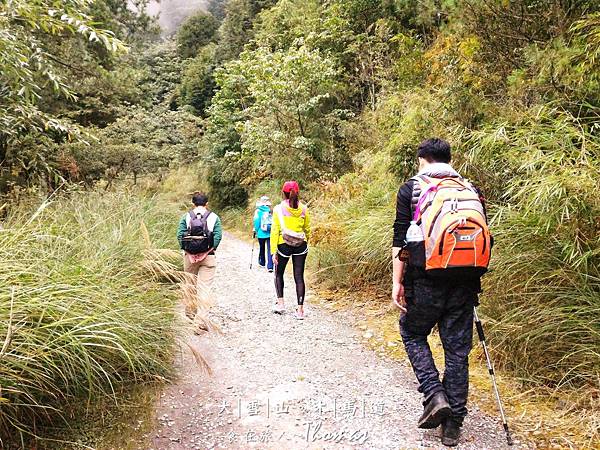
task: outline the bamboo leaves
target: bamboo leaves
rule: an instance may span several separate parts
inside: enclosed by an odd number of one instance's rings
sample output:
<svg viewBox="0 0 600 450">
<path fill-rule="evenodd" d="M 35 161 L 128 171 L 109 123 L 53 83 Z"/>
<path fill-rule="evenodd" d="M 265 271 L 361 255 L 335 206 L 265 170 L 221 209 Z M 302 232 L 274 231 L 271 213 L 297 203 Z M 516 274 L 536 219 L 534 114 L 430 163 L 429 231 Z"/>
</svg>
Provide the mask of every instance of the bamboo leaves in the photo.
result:
<svg viewBox="0 0 600 450">
<path fill-rule="evenodd" d="M 8 143 L 27 130 L 47 131 L 51 130 L 76 136 L 75 127 L 37 109 L 45 87 L 73 101 L 75 96 L 68 83 L 59 73 L 55 66 L 62 64 L 60 55 L 54 53 L 45 43 L 46 38 L 54 36 L 80 36 L 86 40 L 97 42 L 110 52 L 122 52 L 127 49 L 110 31 L 97 28 L 86 12 L 92 2 L 85 0 L 71 0 L 30 2 L 23 0 L 0 3 L 0 72 L 2 76 L 0 83 L 2 102 L 0 106 L 0 122 L 7 125 L 0 129 L 0 145 Z"/>
</svg>

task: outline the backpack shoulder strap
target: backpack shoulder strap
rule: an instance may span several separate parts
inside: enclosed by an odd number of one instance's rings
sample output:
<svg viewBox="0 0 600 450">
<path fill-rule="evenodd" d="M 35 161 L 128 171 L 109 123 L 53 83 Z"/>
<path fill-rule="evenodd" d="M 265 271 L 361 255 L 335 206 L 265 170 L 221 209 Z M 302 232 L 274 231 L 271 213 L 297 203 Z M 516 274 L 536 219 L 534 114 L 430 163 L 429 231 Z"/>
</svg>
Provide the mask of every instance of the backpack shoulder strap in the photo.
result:
<svg viewBox="0 0 600 450">
<path fill-rule="evenodd" d="M 436 183 L 429 183 L 421 185 L 422 190 L 424 187 L 424 192 L 420 193 L 414 209 L 413 214 L 412 221 L 419 221 L 421 214 L 421 209 L 430 192 L 434 192 L 435 193 L 438 189 L 439 185 L 445 180 L 441 179 Z"/>
<path fill-rule="evenodd" d="M 474 192 L 479 196 L 480 196 L 480 193 L 478 189 L 467 179 L 461 178 L 461 182 L 462 182 L 464 186 L 468 188 Z"/>
<path fill-rule="evenodd" d="M 197 219 L 197 215 L 194 213 L 193 209 L 188 212 L 189 222 L 187 227 L 189 231 L 190 230 L 192 223 L 193 220 Z"/>
<path fill-rule="evenodd" d="M 423 175 L 419 175 L 412 177 L 408 180 L 413 182 L 412 189 L 413 187 L 413 204 L 417 204 L 416 203 L 422 191 L 426 189 L 432 182 L 430 178 Z"/>
<path fill-rule="evenodd" d="M 211 216 L 213 214 L 212 211 L 208 210 L 201 216 L 200 220 L 206 232 L 211 233 L 213 233 L 212 232 L 208 223 L 208 220 Z"/>
<path fill-rule="evenodd" d="M 430 177 L 428 177 L 424 175 L 416 175 L 412 177 L 408 180 L 413 180 L 418 182 L 421 183 L 421 182 L 429 184 L 430 182 Z"/>
<path fill-rule="evenodd" d="M 429 178 L 423 175 L 417 175 L 411 178 L 407 181 L 412 181 L 411 209 L 411 213 L 414 214 L 422 192 L 427 188 L 431 181 Z"/>
<path fill-rule="evenodd" d="M 284 230 L 285 228 L 285 223 L 283 217 L 282 204 L 280 204 L 274 208 L 274 212 L 276 212 L 280 225 L 281 230 Z"/>
</svg>

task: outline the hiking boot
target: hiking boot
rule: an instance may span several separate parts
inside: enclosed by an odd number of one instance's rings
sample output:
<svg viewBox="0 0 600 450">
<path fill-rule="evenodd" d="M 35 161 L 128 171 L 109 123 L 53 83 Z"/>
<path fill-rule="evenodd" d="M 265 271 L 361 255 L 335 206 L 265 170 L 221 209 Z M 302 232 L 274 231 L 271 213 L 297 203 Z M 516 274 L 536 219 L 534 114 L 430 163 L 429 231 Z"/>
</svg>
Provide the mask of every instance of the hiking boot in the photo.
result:
<svg viewBox="0 0 600 450">
<path fill-rule="evenodd" d="M 208 326 L 204 323 L 199 323 L 194 325 L 194 334 L 200 336 L 198 335 L 202 335 L 204 333 L 209 331 Z"/>
<path fill-rule="evenodd" d="M 424 429 L 430 429 L 438 427 L 444 419 L 448 418 L 452 412 L 445 393 L 441 391 L 436 393 L 435 393 L 425 405 L 423 414 L 419 420 L 418 427 Z"/>
<path fill-rule="evenodd" d="M 451 418 L 447 418 L 449 419 L 444 420 L 441 425 L 442 429 L 442 444 L 446 446 L 456 446 L 459 444 L 459 440 L 461 432 L 461 425 Z"/>
</svg>

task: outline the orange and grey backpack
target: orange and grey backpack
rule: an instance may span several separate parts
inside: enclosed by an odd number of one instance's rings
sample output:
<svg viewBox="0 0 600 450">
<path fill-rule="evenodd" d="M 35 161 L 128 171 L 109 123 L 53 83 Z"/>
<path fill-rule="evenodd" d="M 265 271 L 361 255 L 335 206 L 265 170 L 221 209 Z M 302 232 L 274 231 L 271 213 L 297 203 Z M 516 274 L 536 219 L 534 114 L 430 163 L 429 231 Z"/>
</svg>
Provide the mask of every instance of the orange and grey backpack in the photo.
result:
<svg viewBox="0 0 600 450">
<path fill-rule="evenodd" d="M 423 233 L 420 242 L 408 242 L 409 260 L 411 265 L 425 268 L 428 275 L 446 278 L 454 278 L 458 277 L 473 278 L 479 277 L 487 271 L 491 255 L 492 238 L 487 222 L 485 208 L 478 192 L 468 181 L 458 177 L 433 178 L 421 175 L 413 178 L 413 220 Z"/>
</svg>

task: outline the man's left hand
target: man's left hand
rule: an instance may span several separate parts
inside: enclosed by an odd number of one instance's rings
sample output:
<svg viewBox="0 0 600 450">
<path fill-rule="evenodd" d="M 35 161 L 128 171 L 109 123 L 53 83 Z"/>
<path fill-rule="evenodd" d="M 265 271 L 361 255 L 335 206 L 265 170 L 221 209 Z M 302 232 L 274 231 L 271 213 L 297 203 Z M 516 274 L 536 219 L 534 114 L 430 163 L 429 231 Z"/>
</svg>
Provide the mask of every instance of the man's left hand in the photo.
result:
<svg viewBox="0 0 600 450">
<path fill-rule="evenodd" d="M 406 301 L 404 295 L 404 287 L 402 283 L 396 283 L 396 281 L 393 285 L 392 294 L 392 300 L 395 306 L 401 310 L 402 312 L 406 313 Z"/>
</svg>

